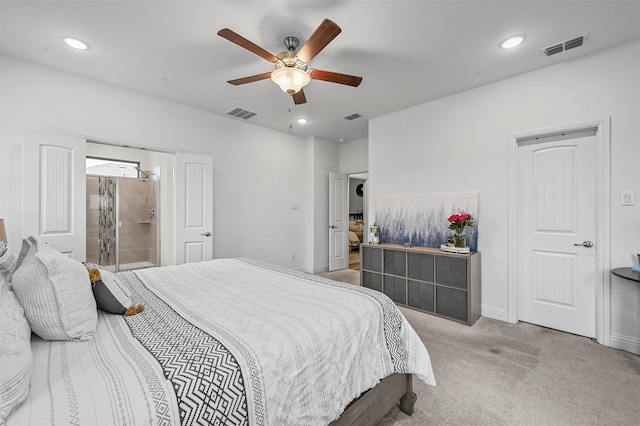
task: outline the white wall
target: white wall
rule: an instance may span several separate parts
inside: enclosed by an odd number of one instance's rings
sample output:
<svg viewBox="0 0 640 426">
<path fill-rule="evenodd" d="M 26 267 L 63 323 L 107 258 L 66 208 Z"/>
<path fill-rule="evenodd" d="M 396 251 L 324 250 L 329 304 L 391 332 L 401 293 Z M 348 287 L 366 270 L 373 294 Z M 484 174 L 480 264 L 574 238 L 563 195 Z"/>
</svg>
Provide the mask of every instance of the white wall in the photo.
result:
<svg viewBox="0 0 640 426">
<path fill-rule="evenodd" d="M 339 166 L 339 148 L 337 143 L 315 137 L 310 139 L 312 143 L 313 157 L 313 205 L 315 206 L 313 212 L 313 238 L 312 243 L 314 255 L 314 260 L 312 270 L 314 273 L 327 270 L 329 265 L 329 172 L 338 172 Z"/>
<path fill-rule="evenodd" d="M 312 190 L 312 178 L 309 174 L 309 142 L 303 138 L 219 116 L 64 73 L 5 56 L 0 56 L 1 75 L 0 184 L 0 217 L 5 218 L 10 245 L 17 248 L 22 236 L 21 218 L 22 214 L 22 129 L 32 129 L 70 135 L 80 135 L 98 140 L 115 141 L 134 146 L 168 147 L 190 153 L 213 155 L 214 163 L 214 216 L 212 229 L 214 237 L 214 257 L 247 256 L 298 269 L 304 269 L 309 255 L 305 239 L 307 218 L 313 207 L 304 201 Z M 291 253 L 297 253 L 296 261 L 290 261 Z M 298 210 L 291 210 L 292 203 L 298 203 Z"/>
<path fill-rule="evenodd" d="M 640 251 L 640 201 L 632 207 L 620 207 L 620 190 L 633 190 L 640 199 L 640 55 L 640 44 L 634 43 L 595 55 L 546 68 L 371 120 L 369 130 L 369 219 L 374 220 L 376 196 L 456 192 L 479 192 L 479 250 L 482 254 L 482 315 L 506 320 L 508 306 L 507 277 L 507 257 L 508 171 L 507 154 L 510 135 L 582 123 L 611 117 L 611 267 L 632 266 L 632 255 Z M 612 276 L 611 285 L 611 345 L 639 353 L 640 349 L 640 285 Z"/>
<path fill-rule="evenodd" d="M 367 172 L 369 167 L 368 160 L 368 138 L 342 143 L 339 144 L 339 172 L 342 173 L 350 174 Z"/>
</svg>

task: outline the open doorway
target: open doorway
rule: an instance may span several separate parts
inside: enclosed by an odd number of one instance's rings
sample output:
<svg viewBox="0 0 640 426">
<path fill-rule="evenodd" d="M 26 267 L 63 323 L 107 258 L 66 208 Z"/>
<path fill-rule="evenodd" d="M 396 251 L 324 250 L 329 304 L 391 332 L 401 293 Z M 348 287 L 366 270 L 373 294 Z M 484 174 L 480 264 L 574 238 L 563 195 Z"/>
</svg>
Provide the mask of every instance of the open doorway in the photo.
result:
<svg viewBox="0 0 640 426">
<path fill-rule="evenodd" d="M 368 173 L 359 173 L 348 175 L 348 194 L 349 230 L 349 269 L 359 270 L 361 258 L 360 251 L 360 244 L 366 241 L 367 236 L 366 229 L 366 216 L 367 196 L 366 192 Z"/>
<path fill-rule="evenodd" d="M 173 184 L 174 154 L 112 145 L 89 141 L 86 144 L 87 167 L 86 172 L 87 205 L 86 224 L 86 260 L 116 271 L 163 265 L 173 264 Z"/>
</svg>

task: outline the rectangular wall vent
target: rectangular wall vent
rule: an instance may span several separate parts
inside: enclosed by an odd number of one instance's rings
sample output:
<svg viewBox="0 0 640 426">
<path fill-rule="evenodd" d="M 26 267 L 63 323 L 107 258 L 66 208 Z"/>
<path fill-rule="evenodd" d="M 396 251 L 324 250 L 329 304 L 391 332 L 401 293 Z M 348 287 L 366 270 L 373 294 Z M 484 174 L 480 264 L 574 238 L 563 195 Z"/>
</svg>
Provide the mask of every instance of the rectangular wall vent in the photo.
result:
<svg viewBox="0 0 640 426">
<path fill-rule="evenodd" d="M 543 48 L 542 51 L 545 56 L 549 56 L 569 50 L 575 48 L 582 46 L 588 39 L 588 34 L 566 41 Z"/>
<path fill-rule="evenodd" d="M 357 113 L 352 113 L 354 114 L 351 114 L 343 117 L 347 120 L 353 120 L 362 117 L 361 114 Z"/>
<path fill-rule="evenodd" d="M 247 120 L 257 115 L 257 113 L 253 112 L 240 108 L 235 108 L 227 112 L 227 115 L 233 116 L 239 118 L 243 118 L 241 119 Z"/>
</svg>

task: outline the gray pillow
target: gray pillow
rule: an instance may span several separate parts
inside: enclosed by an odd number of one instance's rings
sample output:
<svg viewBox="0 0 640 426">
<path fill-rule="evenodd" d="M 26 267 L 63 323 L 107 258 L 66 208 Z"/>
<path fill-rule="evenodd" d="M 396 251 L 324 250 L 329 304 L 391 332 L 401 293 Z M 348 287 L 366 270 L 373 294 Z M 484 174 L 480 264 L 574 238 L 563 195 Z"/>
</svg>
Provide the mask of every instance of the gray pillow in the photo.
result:
<svg viewBox="0 0 640 426">
<path fill-rule="evenodd" d="M 109 271 L 101 269 L 99 270 L 102 279 L 92 282 L 92 288 L 94 297 L 99 308 L 107 312 L 115 314 L 124 314 L 128 308 L 132 306 L 132 302 L 130 299 L 119 286 L 116 276 Z"/>
</svg>

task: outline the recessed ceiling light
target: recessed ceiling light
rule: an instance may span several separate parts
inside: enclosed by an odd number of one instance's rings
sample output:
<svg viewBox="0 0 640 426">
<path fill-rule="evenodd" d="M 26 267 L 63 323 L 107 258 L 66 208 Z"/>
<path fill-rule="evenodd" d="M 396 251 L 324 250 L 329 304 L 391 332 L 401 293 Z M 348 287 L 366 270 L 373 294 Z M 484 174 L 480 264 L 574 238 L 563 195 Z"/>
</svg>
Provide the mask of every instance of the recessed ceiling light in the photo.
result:
<svg viewBox="0 0 640 426">
<path fill-rule="evenodd" d="M 69 37 L 63 37 L 63 41 L 69 46 L 76 49 L 81 50 L 88 50 L 90 47 L 87 43 L 81 40 L 75 38 Z"/>
<path fill-rule="evenodd" d="M 306 124 L 308 121 L 308 119 L 304 118 L 301 118 L 297 119 L 297 121 L 299 124 Z"/>
<path fill-rule="evenodd" d="M 526 35 L 518 35 L 509 38 L 500 43 L 500 47 L 506 49 L 514 48 L 515 47 L 519 45 L 526 39 Z"/>
</svg>

